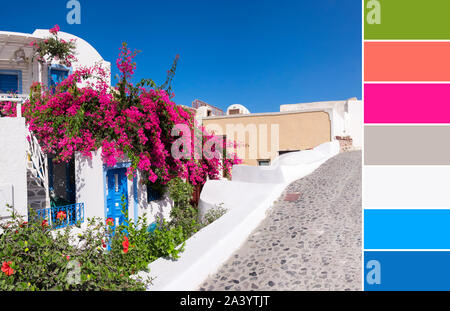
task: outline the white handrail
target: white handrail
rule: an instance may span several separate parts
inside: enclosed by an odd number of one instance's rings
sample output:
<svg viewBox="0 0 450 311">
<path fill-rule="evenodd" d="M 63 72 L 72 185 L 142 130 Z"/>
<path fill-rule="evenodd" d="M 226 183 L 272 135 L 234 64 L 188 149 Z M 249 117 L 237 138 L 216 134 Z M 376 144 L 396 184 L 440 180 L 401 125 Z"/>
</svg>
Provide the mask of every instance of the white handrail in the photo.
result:
<svg viewBox="0 0 450 311">
<path fill-rule="evenodd" d="M 48 163 L 47 156 L 43 153 L 39 143 L 35 135 L 30 131 L 27 126 L 27 135 L 28 149 L 27 151 L 29 159 L 33 166 L 34 170 L 32 170 L 33 175 L 39 180 L 44 188 L 46 193 L 46 197 L 49 197 L 48 172 Z"/>
<path fill-rule="evenodd" d="M 18 118 L 22 117 L 22 111 L 21 106 L 22 108 L 22 104 L 28 97 L 28 95 L 24 94 L 17 94 L 13 95 L 9 94 L 0 94 L 0 102 L 16 102 L 16 108 L 17 116 Z"/>
</svg>

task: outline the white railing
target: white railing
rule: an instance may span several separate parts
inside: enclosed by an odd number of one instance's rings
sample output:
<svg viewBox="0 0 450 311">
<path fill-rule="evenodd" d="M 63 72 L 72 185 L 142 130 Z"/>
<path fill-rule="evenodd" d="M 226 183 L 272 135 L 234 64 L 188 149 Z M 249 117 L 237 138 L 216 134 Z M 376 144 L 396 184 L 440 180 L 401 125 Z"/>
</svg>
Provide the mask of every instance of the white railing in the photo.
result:
<svg viewBox="0 0 450 311">
<path fill-rule="evenodd" d="M 17 107 L 17 116 L 19 119 L 22 115 L 22 109 L 21 111 L 22 104 L 28 97 L 28 95 L 24 94 L 15 94 L 15 95 L 0 93 L 0 102 L 16 102 Z"/>
<path fill-rule="evenodd" d="M 38 179 L 41 184 L 45 189 L 46 197 L 49 198 L 48 168 L 48 163 L 47 156 L 43 153 L 39 143 L 36 137 L 27 127 L 27 135 L 28 135 L 27 139 L 28 145 L 27 156 L 32 165 L 32 169 L 30 171 L 36 179 Z"/>
</svg>

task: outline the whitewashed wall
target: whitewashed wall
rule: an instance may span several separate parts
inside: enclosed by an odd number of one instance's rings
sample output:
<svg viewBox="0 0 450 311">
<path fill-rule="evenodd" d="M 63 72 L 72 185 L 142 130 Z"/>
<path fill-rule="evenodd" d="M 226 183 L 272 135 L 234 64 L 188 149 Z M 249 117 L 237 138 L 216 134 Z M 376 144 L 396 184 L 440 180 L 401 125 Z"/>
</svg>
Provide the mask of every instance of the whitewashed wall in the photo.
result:
<svg viewBox="0 0 450 311">
<path fill-rule="evenodd" d="M 101 151 L 97 150 L 93 155 L 92 159 L 77 153 L 75 157 L 75 168 L 76 200 L 77 203 L 84 203 L 85 211 L 85 219 L 95 217 L 104 217 L 104 198 L 103 175 L 103 165 L 101 157 Z"/>
<path fill-rule="evenodd" d="M 103 163 L 101 157 L 101 148 L 93 154 L 92 159 L 77 153 L 75 160 L 76 186 L 76 203 L 84 203 L 85 207 L 85 219 L 95 217 L 105 218 L 105 187 Z M 173 203 L 167 196 L 157 201 L 147 202 L 147 193 L 146 186 L 141 182 L 142 177 L 139 172 L 136 179 L 137 195 L 137 209 L 135 210 L 134 196 L 135 196 L 133 180 L 127 179 L 129 217 L 133 220 L 146 214 L 148 223 L 153 222 L 162 217 L 169 221 L 170 213 Z M 125 159 L 119 162 L 119 163 L 128 161 Z"/>
<path fill-rule="evenodd" d="M 353 140 L 353 144 L 355 147 L 362 148 L 363 142 L 363 105 L 362 101 L 356 100 L 349 100 L 348 103 L 348 129 L 351 136 Z"/>
<path fill-rule="evenodd" d="M 26 151 L 25 122 L 25 118 L 0 118 L 0 217 L 9 216 L 10 213 L 6 210 L 4 204 L 6 203 L 14 205 L 14 210 L 22 215 L 27 215 L 27 194 L 26 171 Z"/>
<path fill-rule="evenodd" d="M 170 213 L 173 206 L 173 201 L 169 198 L 167 194 L 163 196 L 160 200 L 148 202 L 146 185 L 141 182 L 143 177 L 139 172 L 138 174 L 137 184 L 138 186 L 138 212 L 140 217 L 146 214 L 147 219 L 148 223 L 151 223 L 163 218 L 169 221 L 170 219 Z"/>
</svg>

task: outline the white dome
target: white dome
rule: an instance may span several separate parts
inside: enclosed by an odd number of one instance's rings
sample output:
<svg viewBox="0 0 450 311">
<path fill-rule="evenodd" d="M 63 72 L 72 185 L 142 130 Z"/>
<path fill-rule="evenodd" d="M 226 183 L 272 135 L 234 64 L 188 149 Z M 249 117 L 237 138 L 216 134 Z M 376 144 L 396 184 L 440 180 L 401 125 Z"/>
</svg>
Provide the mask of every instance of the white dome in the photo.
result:
<svg viewBox="0 0 450 311">
<path fill-rule="evenodd" d="M 238 104 L 232 104 L 234 105 L 230 105 L 227 109 L 227 115 L 233 114 L 250 114 L 250 112 L 245 106 Z M 231 110 L 231 114 L 230 112 Z M 238 110 L 238 113 L 237 112 Z"/>
</svg>

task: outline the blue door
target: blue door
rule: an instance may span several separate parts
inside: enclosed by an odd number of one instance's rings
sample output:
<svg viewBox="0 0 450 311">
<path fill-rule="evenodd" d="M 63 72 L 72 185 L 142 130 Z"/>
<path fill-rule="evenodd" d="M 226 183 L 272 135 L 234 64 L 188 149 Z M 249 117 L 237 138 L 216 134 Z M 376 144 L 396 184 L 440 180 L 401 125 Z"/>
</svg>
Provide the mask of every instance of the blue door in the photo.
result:
<svg viewBox="0 0 450 311">
<path fill-rule="evenodd" d="M 126 211 L 128 214 L 128 192 L 126 172 L 126 168 L 119 168 L 117 169 L 109 169 L 106 174 L 107 181 L 107 218 L 114 218 L 114 225 L 122 224 L 125 219 L 129 215 L 123 215 L 122 210 L 122 197 L 125 197 Z"/>
</svg>

